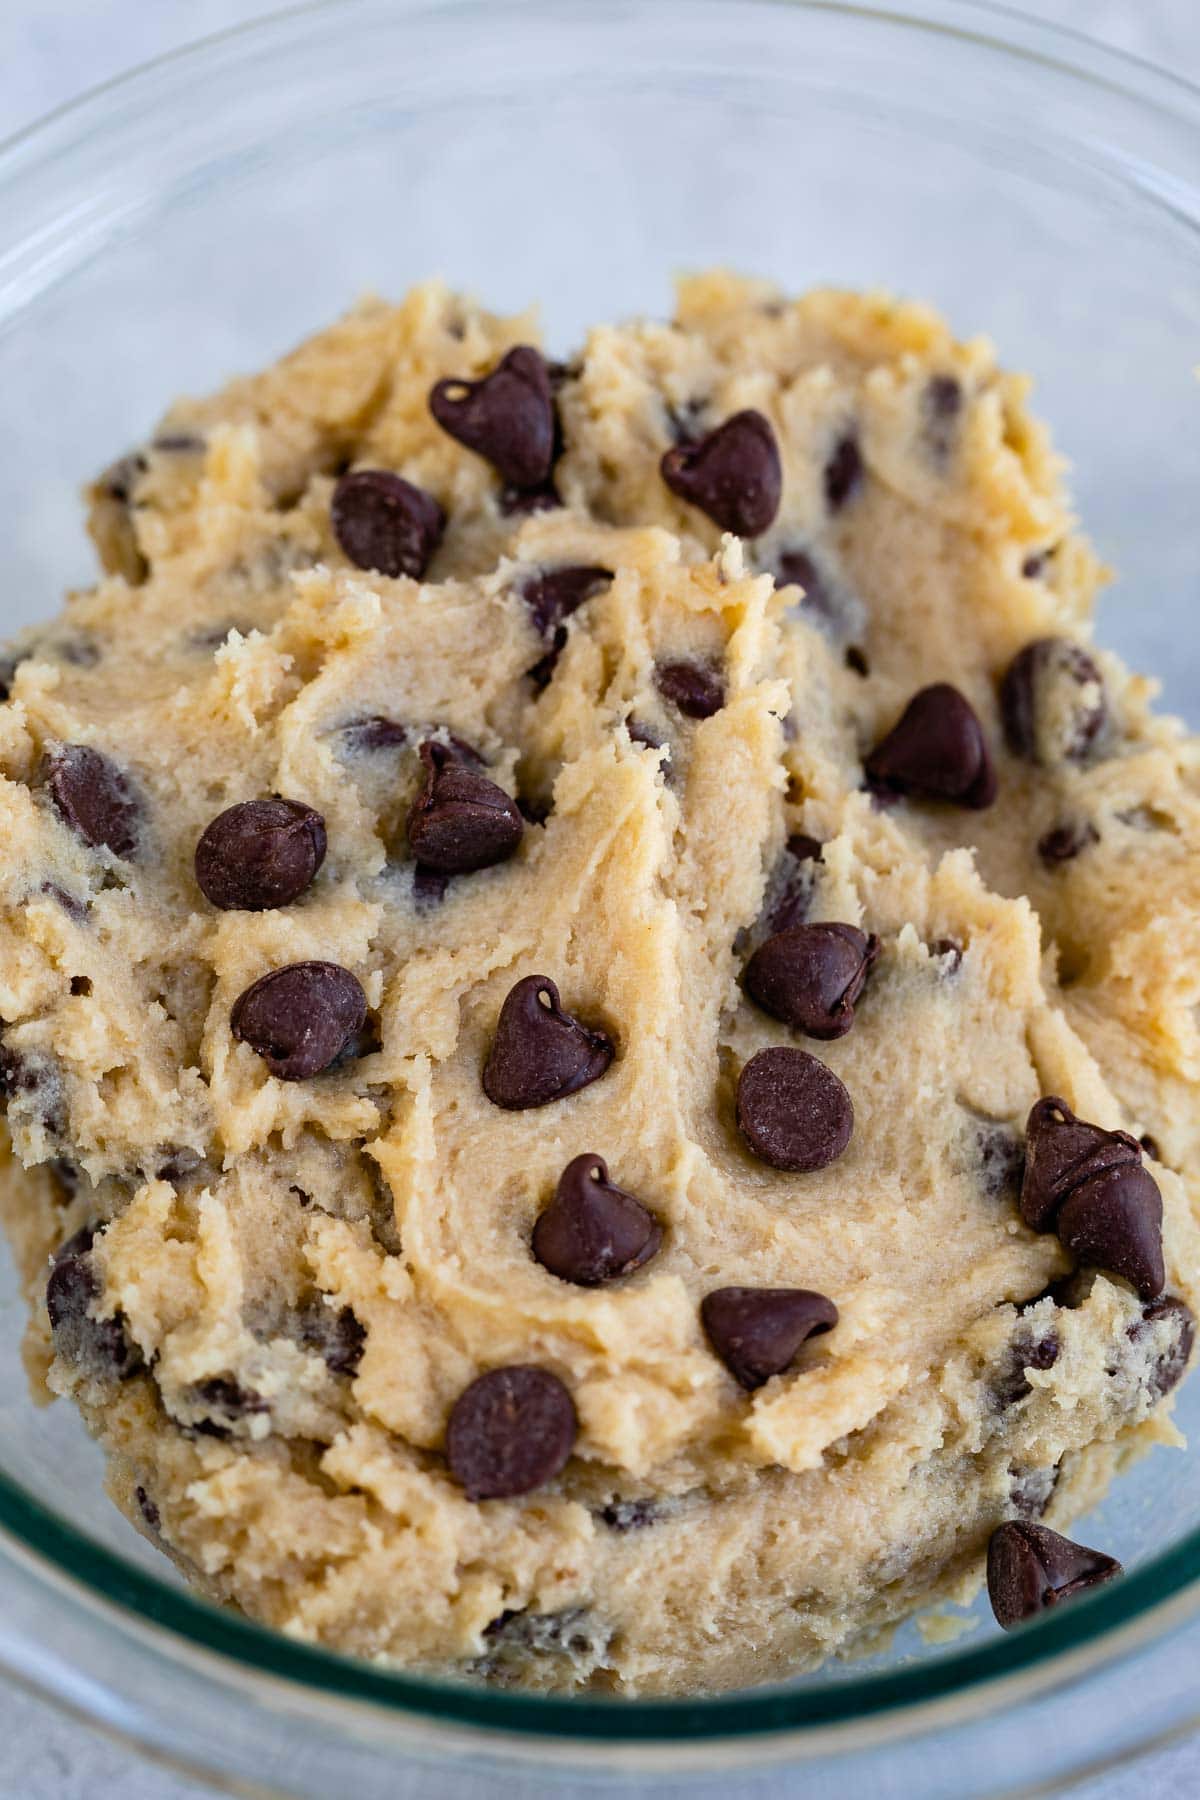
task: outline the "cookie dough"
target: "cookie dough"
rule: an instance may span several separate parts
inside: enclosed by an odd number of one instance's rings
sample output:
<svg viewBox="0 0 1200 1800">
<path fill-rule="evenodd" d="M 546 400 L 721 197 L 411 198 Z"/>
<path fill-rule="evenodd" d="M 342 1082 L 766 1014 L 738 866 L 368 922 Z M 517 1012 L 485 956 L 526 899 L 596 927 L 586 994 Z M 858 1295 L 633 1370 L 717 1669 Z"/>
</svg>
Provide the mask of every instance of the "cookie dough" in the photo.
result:
<svg viewBox="0 0 1200 1800">
<path fill-rule="evenodd" d="M 1152 956 L 1151 904 L 1119 870 L 1118 814 L 1171 840 L 1182 914 L 1191 843 L 1191 745 L 1083 634 L 1099 570 L 1065 514 L 1056 465 L 1014 382 L 922 309 L 828 293 L 787 304 L 768 289 L 715 275 L 684 285 L 676 323 L 596 331 L 574 363 L 545 363 L 530 319 L 499 320 L 436 287 L 361 309 L 264 374 L 172 410 L 148 445 L 94 484 L 91 524 L 108 575 L 15 651 L 1 711 L 0 1068 L 11 1137 L 0 1201 L 32 1302 L 28 1360 L 35 1383 L 73 1398 L 107 1451 L 113 1497 L 200 1589 L 294 1635 L 368 1657 L 551 1689 L 676 1693 L 748 1683 L 864 1647 L 919 1603 L 972 1594 L 998 1526 L 1037 1523 L 1006 1556 L 1038 1556 L 1138 1448 L 1176 1440 L 1167 1412 L 1191 1351 L 1200 1249 L 1185 1181 L 1187 1056 L 1163 1039 L 1180 1001 L 1175 955 Z M 1097 833 L 1076 856 L 1048 859 L 1036 839 L 1085 815 Z"/>
</svg>

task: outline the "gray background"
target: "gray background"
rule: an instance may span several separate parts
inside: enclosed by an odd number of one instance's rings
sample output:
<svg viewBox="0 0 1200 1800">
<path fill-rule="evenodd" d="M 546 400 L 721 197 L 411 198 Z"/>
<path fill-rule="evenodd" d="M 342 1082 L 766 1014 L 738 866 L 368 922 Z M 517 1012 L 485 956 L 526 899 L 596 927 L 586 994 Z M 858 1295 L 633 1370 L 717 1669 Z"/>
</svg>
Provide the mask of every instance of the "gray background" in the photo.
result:
<svg viewBox="0 0 1200 1800">
<path fill-rule="evenodd" d="M 258 16 L 269 8 L 250 0 L 0 0 L 5 31 L 0 35 L 0 134 L 4 137 L 65 100 L 137 63 L 204 35 Z M 59 1716 L 51 1707 L 16 1691 L 0 1688 L 0 1794 L 19 1800 L 185 1800 L 211 1791 L 173 1778 Z M 1096 36 L 1200 81 L 1200 0 L 1029 0 L 1024 10 Z M 1086 1800 L 1167 1800 L 1200 1794 L 1200 1740 L 1189 1740 L 1076 1790 Z M 779 1776 L 779 1796 L 803 1796 L 803 1775 Z M 738 1800 L 731 1786 L 727 1800 Z"/>
</svg>

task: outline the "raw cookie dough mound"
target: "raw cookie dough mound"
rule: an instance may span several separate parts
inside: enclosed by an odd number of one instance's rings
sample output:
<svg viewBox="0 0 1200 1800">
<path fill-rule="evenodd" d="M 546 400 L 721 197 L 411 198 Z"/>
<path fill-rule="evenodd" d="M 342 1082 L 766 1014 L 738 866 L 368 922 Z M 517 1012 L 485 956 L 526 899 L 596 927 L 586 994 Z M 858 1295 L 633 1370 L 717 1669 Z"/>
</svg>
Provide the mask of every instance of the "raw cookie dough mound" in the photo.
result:
<svg viewBox="0 0 1200 1800">
<path fill-rule="evenodd" d="M 698 554 L 713 549 L 727 523 L 717 498 L 722 453 L 746 481 L 755 474 L 755 443 L 713 444 L 749 411 L 766 421 L 779 461 L 778 502 L 745 525 L 755 564 L 802 591 L 801 614 L 821 628 L 846 662 L 836 690 L 856 720 L 859 758 L 865 759 L 921 689 L 949 682 L 972 704 L 990 751 L 998 792 L 983 811 L 893 783 L 906 826 L 934 852 L 969 842 L 991 887 L 1031 899 L 1056 960 L 1063 1004 L 1155 1154 L 1188 1171 L 1200 1157 L 1200 909 L 1200 752 L 1175 721 L 1150 710 L 1155 687 L 1091 644 L 1088 621 L 1103 572 L 1075 527 L 1047 435 L 1026 409 L 1027 381 L 1001 371 L 987 342 L 956 343 L 939 317 L 924 306 L 831 291 L 786 301 L 772 287 L 713 274 L 682 283 L 675 322 L 595 330 L 560 401 L 568 448 L 558 471 L 562 492 L 607 519 L 654 521 L 681 533 Z"/>
<path fill-rule="evenodd" d="M 743 1683 L 856 1646 L 932 1595 L 969 1596 L 994 1527 L 1016 1517 L 1070 1521 L 1133 1448 L 1173 1436 L 1162 1406 L 1190 1353 L 1196 1236 L 1178 1178 L 1161 1170 L 1163 1273 L 1136 1291 L 1122 1234 L 1094 1234 L 1078 1270 L 1046 1214 L 1027 1226 L 1018 1207 L 1022 1131 L 1044 1095 L 1104 1128 L 1123 1120 L 1091 1057 L 1042 989 L 1038 924 L 1027 903 L 990 893 L 961 849 L 934 863 L 857 785 L 857 722 L 839 690 L 840 659 L 818 631 L 782 620 L 788 597 L 729 540 L 710 560 L 662 529 L 615 530 L 567 507 L 516 520 L 494 568 L 427 581 L 362 571 L 328 548 L 331 483 L 314 474 L 296 508 L 271 505 L 272 413 L 265 431 L 215 427 L 190 496 L 148 502 L 138 586 L 119 572 L 71 605 L 69 627 L 97 647 L 89 660 L 29 646 L 0 717 L 6 859 L 0 878 L 0 1062 L 15 1153 L 0 1190 L 34 1310 L 28 1357 L 53 1392 L 72 1395 L 107 1450 L 116 1500 L 204 1591 L 297 1636 L 411 1666 L 458 1667 L 535 1686 L 668 1692 Z M 417 517 L 397 489 L 372 490 L 364 517 L 385 543 Z M 308 508 L 305 556 L 281 553 Z M 247 614 L 226 631 L 236 569 Z M 1149 1201 L 1134 1222 L 1160 1243 Z"/>
</svg>

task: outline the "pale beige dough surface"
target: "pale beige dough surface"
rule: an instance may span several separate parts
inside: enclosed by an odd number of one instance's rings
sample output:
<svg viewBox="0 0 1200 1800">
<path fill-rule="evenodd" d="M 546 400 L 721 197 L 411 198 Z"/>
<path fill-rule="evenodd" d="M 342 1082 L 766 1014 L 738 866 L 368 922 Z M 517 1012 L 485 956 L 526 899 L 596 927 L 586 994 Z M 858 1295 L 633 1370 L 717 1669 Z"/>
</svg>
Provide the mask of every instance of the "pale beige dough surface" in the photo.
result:
<svg viewBox="0 0 1200 1800">
<path fill-rule="evenodd" d="M 1098 572 L 1065 516 L 1053 463 L 1012 382 L 921 310 L 822 294 L 781 310 L 765 292 L 715 276 L 684 288 L 679 325 L 597 331 L 560 388 L 562 508 L 527 519 L 502 514 L 488 465 L 438 430 L 424 403 L 434 378 L 482 370 L 532 333 L 433 289 L 358 312 L 267 374 L 173 411 L 152 447 L 100 496 L 96 533 L 111 569 L 21 661 L 0 714 L 0 1017 L 15 1066 L 3 1208 L 30 1289 L 32 1371 L 76 1400 L 110 1452 L 114 1496 L 206 1590 L 293 1634 L 418 1667 L 452 1663 L 540 1686 L 667 1692 L 745 1682 L 861 1644 L 924 1599 L 971 1593 L 990 1530 L 1016 1514 L 1069 1523 L 1132 1450 L 1174 1436 L 1156 1388 L 1171 1337 L 1122 1282 L 1099 1275 L 1062 1306 L 1044 1290 L 1071 1267 L 1056 1239 L 1025 1230 L 1006 1177 L 1031 1103 L 1051 1091 L 1097 1123 L 1155 1130 L 1168 1163 L 1187 1161 L 1176 1091 L 1192 1071 L 1164 1025 L 1184 1007 L 1173 960 L 1149 961 L 1155 918 L 1102 833 L 1095 864 L 1045 877 L 1028 853 L 1030 814 L 1062 804 L 1002 758 L 1002 796 L 990 815 L 877 808 L 862 788 L 861 757 L 916 685 L 945 676 L 971 695 L 996 740 L 994 681 L 1023 642 L 1085 620 Z M 824 843 L 808 914 L 875 931 L 883 947 L 849 1036 L 810 1048 L 843 1078 L 856 1108 L 850 1149 L 827 1169 L 788 1176 L 752 1158 L 732 1119 L 735 1072 L 759 1048 L 799 1041 L 742 997 L 741 953 L 798 831 Z M 401 824 L 418 780 L 413 748 L 363 749 L 352 727 L 375 716 L 469 740 L 500 784 L 552 808 L 508 864 L 454 880 L 440 904 L 418 904 Z M 474 1375 L 513 1362 L 542 1364 L 565 1381 L 581 1422 L 575 1454 L 555 1482 L 517 1501 L 468 1501 L 442 1458 L 448 1409 Z M 308 957 L 338 961 L 363 983 L 379 1046 L 310 1081 L 282 1083 L 229 1030 L 231 1004 L 264 971 Z M 710 423 L 747 404 L 771 415 L 785 456 L 784 505 L 768 538 L 743 548 L 666 492 L 656 470 L 676 413 L 703 402 Z M 190 859 L 201 830 L 226 805 L 277 791 L 326 818 L 329 856 L 308 893 L 277 912 L 216 912 L 196 890 Z M 535 971 L 616 1039 L 614 1067 L 589 1089 L 538 1112 L 503 1113 L 483 1097 L 479 1074 L 505 993 Z M 662 1219 L 665 1246 L 643 1271 L 603 1291 L 569 1287 L 532 1260 L 528 1235 L 567 1161 L 588 1150 Z M 328 525 L 334 470 L 346 461 L 398 470 L 437 495 L 451 523 L 423 585 L 351 568 Z M 751 1396 L 715 1359 L 697 1320 L 703 1294 L 726 1283 L 808 1286 L 834 1298 L 841 1321 Z M 1177 816 L 1178 912 L 1187 919 L 1192 753 L 1110 661 L 1122 733 L 1110 760 L 1051 778 Z M 37 783 L 43 752 L 61 742 L 93 744 L 122 767 L 142 799 L 136 856 L 87 849 L 58 820 Z M 50 1253 L 89 1222 L 102 1298 L 145 1365 L 127 1381 L 52 1352 L 42 1295 Z M 526 674 L 543 651 L 520 589 L 539 570 L 596 563 L 615 579 L 577 614 L 553 678 L 539 695 Z M 817 627 L 765 570 L 802 545 L 825 566 L 872 673 L 846 668 L 838 623 Z M 655 692 L 655 663 L 698 658 L 722 665 L 727 703 L 708 720 L 685 720 Z M 1182 1178 L 1161 1166 L 1169 1294 L 1196 1302 L 1197 1236 Z M 931 451 L 921 393 L 947 372 L 969 393 L 949 449 Z M 862 445 L 862 485 L 831 517 L 821 470 L 848 431 Z M 328 1352 L 349 1309 L 362 1347 L 350 1374 Z M 1046 579 L 1023 578 L 1024 556 L 1059 542 Z"/>
</svg>

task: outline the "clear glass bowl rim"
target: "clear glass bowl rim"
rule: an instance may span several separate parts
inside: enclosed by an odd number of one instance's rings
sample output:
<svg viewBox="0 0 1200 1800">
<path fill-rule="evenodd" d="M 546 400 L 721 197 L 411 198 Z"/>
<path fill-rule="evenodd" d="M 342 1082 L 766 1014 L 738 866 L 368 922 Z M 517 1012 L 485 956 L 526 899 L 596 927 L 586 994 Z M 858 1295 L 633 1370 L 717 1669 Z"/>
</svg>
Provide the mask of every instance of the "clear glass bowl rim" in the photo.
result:
<svg viewBox="0 0 1200 1800">
<path fill-rule="evenodd" d="M 358 1702 L 400 1717 L 525 1739 L 642 1744 L 787 1737 L 795 1746 L 820 1735 L 822 1749 L 869 1721 L 889 1733 L 992 1711 L 1073 1680 L 1155 1640 L 1200 1612 L 1200 1530 L 1194 1531 L 1120 1580 L 1011 1634 L 908 1668 L 866 1674 L 811 1688 L 768 1688 L 686 1699 L 561 1698 L 493 1690 L 393 1672 L 285 1637 L 159 1580 L 93 1540 L 0 1471 L 0 1551 L 37 1570 L 49 1591 L 67 1592 L 79 1605 L 119 1615 L 135 1636 L 148 1634 L 169 1653 L 172 1638 L 235 1681 L 239 1672 L 332 1701 Z M 1190 137 L 1200 169 L 1200 87 L 1149 62 L 991 0 L 898 0 L 879 7 L 846 0 L 758 0 L 783 11 L 835 15 L 950 40 L 1047 70 L 1167 116 Z M 0 188 L 77 146 L 142 97 L 162 106 L 161 80 L 189 90 L 240 46 L 274 44 L 280 52 L 313 21 L 368 13 L 378 0 L 308 0 L 152 59 L 80 95 L 0 143 Z M 520 15 L 527 7 L 518 0 L 433 0 L 438 12 Z M 738 0 L 690 0 L 697 8 L 733 11 Z M 431 0 L 391 0 L 411 13 L 430 9 Z"/>
</svg>

